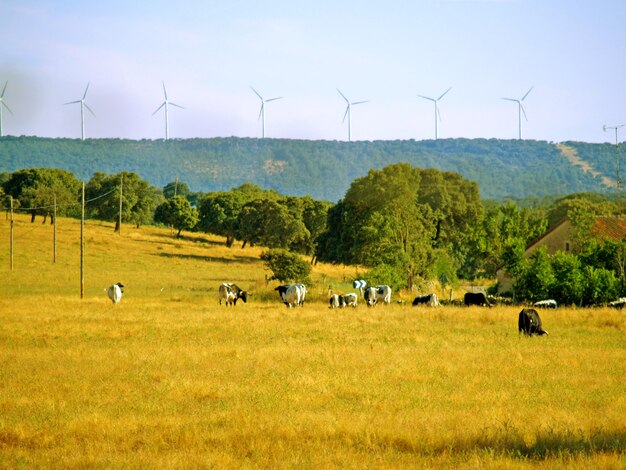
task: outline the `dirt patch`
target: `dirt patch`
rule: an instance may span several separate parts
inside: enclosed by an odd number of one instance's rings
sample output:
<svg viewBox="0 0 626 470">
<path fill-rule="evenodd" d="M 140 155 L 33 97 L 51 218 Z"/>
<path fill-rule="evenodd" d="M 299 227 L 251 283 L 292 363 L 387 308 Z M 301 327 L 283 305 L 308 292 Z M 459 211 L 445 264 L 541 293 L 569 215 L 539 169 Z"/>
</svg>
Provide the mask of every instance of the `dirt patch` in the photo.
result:
<svg viewBox="0 0 626 470">
<path fill-rule="evenodd" d="M 585 172 L 591 173 L 594 177 L 601 176 L 602 181 L 605 186 L 610 187 L 615 186 L 616 184 L 615 180 L 606 176 L 604 176 L 599 172 L 594 169 L 589 163 L 584 160 L 580 158 L 575 148 L 564 144 L 556 144 L 557 148 L 559 149 L 561 153 L 571 164 L 579 167 Z"/>
</svg>

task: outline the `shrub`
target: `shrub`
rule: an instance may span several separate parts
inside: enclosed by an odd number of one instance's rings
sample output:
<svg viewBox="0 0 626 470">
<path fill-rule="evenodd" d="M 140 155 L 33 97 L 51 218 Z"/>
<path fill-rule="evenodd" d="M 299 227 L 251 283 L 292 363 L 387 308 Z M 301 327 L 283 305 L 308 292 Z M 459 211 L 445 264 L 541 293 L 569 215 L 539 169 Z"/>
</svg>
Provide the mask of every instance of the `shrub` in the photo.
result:
<svg viewBox="0 0 626 470">
<path fill-rule="evenodd" d="M 311 271 L 311 266 L 297 255 L 282 249 L 271 249 L 262 253 L 260 258 L 264 261 L 266 268 L 272 272 L 271 280 L 278 280 L 281 282 L 301 282 L 307 284 L 311 281 L 309 278 Z"/>
</svg>

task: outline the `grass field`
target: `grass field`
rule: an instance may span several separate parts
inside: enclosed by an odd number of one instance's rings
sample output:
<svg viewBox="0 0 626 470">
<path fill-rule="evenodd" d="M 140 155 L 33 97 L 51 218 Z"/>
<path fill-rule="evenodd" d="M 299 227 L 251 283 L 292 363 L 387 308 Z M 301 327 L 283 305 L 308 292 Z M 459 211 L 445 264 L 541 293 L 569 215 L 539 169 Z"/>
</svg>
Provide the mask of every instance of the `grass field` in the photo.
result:
<svg viewBox="0 0 626 470">
<path fill-rule="evenodd" d="M 19 216 L 15 226 L 14 271 L 9 270 L 8 249 L 9 225 L 2 216 L 0 223 L 0 428 L 0 468 L 618 468 L 626 468 L 626 314 L 610 309 L 561 309 L 541 312 L 549 337 L 519 338 L 516 325 L 518 308 L 430 308 L 396 304 L 385 307 L 329 310 L 326 303 L 328 286 L 347 291 L 356 273 L 354 268 L 317 265 L 309 302 L 303 308 L 289 309 L 279 303 L 272 284 L 266 286 L 259 248 L 224 248 L 219 238 L 190 234 L 184 240 L 174 240 L 166 229 L 123 227 L 122 237 L 112 234 L 112 224 L 88 222 L 86 229 L 85 298 L 79 299 L 79 223 L 68 219 L 59 220 L 57 262 L 52 264 L 52 229 Z M 226 279 L 254 292 L 251 300 L 232 309 L 217 304 L 217 286 Z M 105 287 L 118 280 L 127 285 L 121 305 L 114 306 L 106 297 Z"/>
</svg>

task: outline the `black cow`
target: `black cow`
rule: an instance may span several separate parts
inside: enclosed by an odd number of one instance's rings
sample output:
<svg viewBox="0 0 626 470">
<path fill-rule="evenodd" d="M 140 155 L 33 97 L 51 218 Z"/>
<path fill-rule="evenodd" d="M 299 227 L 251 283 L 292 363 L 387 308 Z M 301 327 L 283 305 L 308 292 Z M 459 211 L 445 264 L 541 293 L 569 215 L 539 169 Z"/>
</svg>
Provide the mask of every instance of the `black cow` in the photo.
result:
<svg viewBox="0 0 626 470">
<path fill-rule="evenodd" d="M 521 335 L 522 331 L 525 335 L 532 336 L 533 334 L 542 335 L 548 335 L 548 332 L 542 328 L 542 322 L 538 313 L 535 309 L 531 308 L 523 308 L 519 314 L 518 323 L 518 330 Z"/>
<path fill-rule="evenodd" d="M 464 297 L 464 302 L 466 306 L 474 305 L 491 307 L 491 305 L 487 298 L 485 294 L 481 292 L 477 293 L 471 293 L 467 292 Z"/>
<path fill-rule="evenodd" d="M 415 297 L 412 303 L 413 306 L 421 305 L 438 306 L 439 302 L 437 297 L 435 293 L 430 293 L 432 294 L 423 295 Z"/>
</svg>

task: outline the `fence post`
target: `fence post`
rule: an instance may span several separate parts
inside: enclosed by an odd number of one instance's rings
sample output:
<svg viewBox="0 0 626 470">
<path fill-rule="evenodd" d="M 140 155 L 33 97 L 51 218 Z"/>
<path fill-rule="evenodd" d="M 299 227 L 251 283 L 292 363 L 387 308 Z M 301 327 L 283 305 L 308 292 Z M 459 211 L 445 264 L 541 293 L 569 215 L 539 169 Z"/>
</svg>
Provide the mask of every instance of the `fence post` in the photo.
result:
<svg viewBox="0 0 626 470">
<path fill-rule="evenodd" d="M 53 262 L 56 263 L 57 253 L 57 225 L 56 227 L 57 221 L 57 206 L 56 193 L 54 196 L 53 224 L 54 225 L 53 234 Z"/>
<path fill-rule="evenodd" d="M 119 210 L 119 218 L 118 225 L 119 234 L 121 237 L 122 217 L 122 208 L 123 210 L 122 201 L 123 181 L 123 173 L 121 173 L 120 178 L 120 189 Z"/>
<path fill-rule="evenodd" d="M 84 228 L 85 206 L 85 185 L 83 181 L 82 188 L 82 207 L 81 212 L 80 245 L 80 298 L 83 299 L 84 295 Z"/>
<path fill-rule="evenodd" d="M 13 201 L 13 197 L 9 195 L 10 201 L 10 270 L 13 271 L 13 259 L 14 247 L 13 242 L 14 224 Z"/>
</svg>

